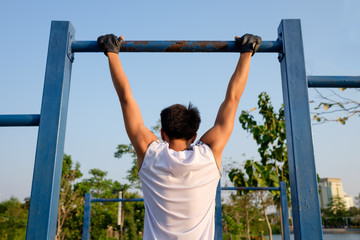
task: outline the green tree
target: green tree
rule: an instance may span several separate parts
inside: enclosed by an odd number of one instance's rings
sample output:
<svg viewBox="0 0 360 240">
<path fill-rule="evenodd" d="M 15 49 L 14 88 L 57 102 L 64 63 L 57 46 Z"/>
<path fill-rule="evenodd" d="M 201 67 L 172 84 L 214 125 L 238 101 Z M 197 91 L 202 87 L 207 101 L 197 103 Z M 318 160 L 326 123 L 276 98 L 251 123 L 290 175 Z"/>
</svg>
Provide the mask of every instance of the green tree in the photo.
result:
<svg viewBox="0 0 360 240">
<path fill-rule="evenodd" d="M 61 182 L 59 202 L 58 213 L 57 228 L 56 239 L 58 240 L 69 239 L 71 235 L 75 231 L 69 231 L 69 223 L 73 213 L 81 204 L 81 196 L 78 192 L 74 190 L 74 184 L 75 180 L 81 178 L 82 174 L 80 170 L 80 164 L 77 162 L 74 167 L 71 156 L 64 154 L 63 161 Z M 64 228 L 67 224 L 68 228 Z M 73 221 L 70 222 L 73 223 Z"/>
<path fill-rule="evenodd" d="M 117 198 L 116 191 L 120 189 L 124 189 L 124 186 L 118 182 L 106 178 L 108 172 L 98 169 L 89 169 L 90 178 L 84 179 L 80 182 L 75 185 L 75 190 L 81 195 L 83 200 L 85 193 L 91 193 L 93 198 Z M 110 203 L 92 203 L 91 208 L 91 239 L 105 239 L 107 234 L 106 231 L 110 226 L 115 229 L 117 228 L 117 202 Z M 81 207 L 77 208 L 79 214 L 83 215 L 83 203 Z M 84 203 L 84 200 L 80 201 Z"/>
<path fill-rule="evenodd" d="M 285 127 L 284 110 L 283 106 L 281 106 L 278 112 L 275 112 L 268 94 L 263 92 L 259 95 L 258 106 L 259 113 L 262 117 L 262 124 L 255 120 L 255 116 L 251 112 L 257 108 L 255 108 L 249 111 L 242 111 L 239 120 L 242 126 L 242 128 L 251 133 L 258 146 L 258 152 L 260 156 L 260 161 L 255 161 L 252 159 L 245 160 L 244 170 L 236 167 L 229 172 L 229 177 L 235 186 L 245 186 L 262 187 L 266 186 L 271 187 L 278 187 L 280 181 L 285 181 L 289 188 L 289 179 L 288 162 Z M 271 239 L 271 226 L 266 213 L 265 209 L 271 204 L 266 193 L 263 197 L 264 203 L 261 207 L 264 217 L 266 221 Z M 278 191 L 272 191 L 271 193 L 273 196 L 279 210 L 281 211 L 279 202 L 280 192 Z M 288 199 L 290 199 L 290 191 L 287 191 Z"/>
<path fill-rule="evenodd" d="M 224 234 L 228 234 L 232 236 L 241 236 L 249 240 L 253 237 L 259 235 L 259 227 L 261 224 L 260 220 L 262 215 L 260 210 L 258 206 L 257 196 L 255 192 L 249 192 L 248 194 L 244 194 L 240 195 L 232 194 L 230 197 L 230 202 L 227 204 L 223 204 L 222 208 L 223 214 L 223 224 Z"/>
<path fill-rule="evenodd" d="M 4 201 L 0 203 L 0 240 L 16 240 L 25 239 L 28 211 L 28 204 L 26 201 L 23 205 L 16 197 L 12 197 L 8 200 Z"/>
<path fill-rule="evenodd" d="M 89 170 L 90 177 L 78 181 L 82 175 L 79 162 L 74 164 L 69 155 L 64 155 L 63 162 L 58 218 L 57 239 L 81 239 L 83 223 L 84 201 L 85 193 L 91 193 L 93 198 L 118 198 L 117 192 L 122 189 L 124 198 L 139 198 L 140 196 L 135 193 L 127 193 L 129 186 L 107 178 L 107 172 L 97 169 L 93 169 Z M 108 239 L 108 235 L 107 230 L 112 229 L 116 231 L 120 230 L 117 224 L 118 207 L 117 203 L 92 203 L 91 218 L 91 239 Z M 144 212 L 144 206 L 142 202 L 140 203 L 127 203 L 123 204 L 124 225 L 122 223 L 123 229 L 133 228 L 133 231 L 127 231 L 124 235 L 126 239 L 138 239 L 143 228 L 143 222 L 141 222 Z"/>
<path fill-rule="evenodd" d="M 136 189 L 141 189 L 141 184 L 140 179 L 138 173 L 138 167 L 137 156 L 134 148 L 132 144 L 119 144 L 116 149 L 116 152 L 114 153 L 114 157 L 120 159 L 125 155 L 129 155 L 132 159 L 132 167 L 126 172 L 128 173 L 126 177 L 126 178 L 130 183 L 131 187 L 132 187 Z M 161 124 L 160 120 L 158 120 L 155 125 L 151 127 L 151 131 L 156 135 L 160 134 Z"/>
<path fill-rule="evenodd" d="M 323 225 L 327 226 L 328 227 L 343 227 L 345 222 L 344 221 L 344 217 L 348 216 L 347 215 L 347 212 L 345 206 L 345 204 L 343 198 L 338 195 L 336 195 L 331 198 L 327 208 L 323 212 Z"/>
<path fill-rule="evenodd" d="M 127 175 L 126 178 L 130 183 L 131 186 L 136 189 L 141 189 L 141 184 L 140 179 L 138 173 L 138 169 L 137 156 L 134 148 L 132 144 L 119 144 L 117 147 L 115 154 L 114 152 L 114 157 L 120 159 L 125 155 L 130 155 L 132 159 L 132 164 L 131 168 L 127 171 Z"/>
</svg>

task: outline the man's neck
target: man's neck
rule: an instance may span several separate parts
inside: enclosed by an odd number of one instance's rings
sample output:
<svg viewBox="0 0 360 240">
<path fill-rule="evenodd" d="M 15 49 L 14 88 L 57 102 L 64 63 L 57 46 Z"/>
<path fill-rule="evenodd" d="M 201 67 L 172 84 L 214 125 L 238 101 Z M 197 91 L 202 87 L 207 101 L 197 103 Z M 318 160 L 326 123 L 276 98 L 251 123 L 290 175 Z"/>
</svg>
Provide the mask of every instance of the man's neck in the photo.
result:
<svg viewBox="0 0 360 240">
<path fill-rule="evenodd" d="M 175 151 L 183 151 L 188 149 L 191 145 L 191 141 L 189 139 L 188 141 L 184 139 L 173 139 L 168 142 L 169 144 L 169 148 Z"/>
</svg>

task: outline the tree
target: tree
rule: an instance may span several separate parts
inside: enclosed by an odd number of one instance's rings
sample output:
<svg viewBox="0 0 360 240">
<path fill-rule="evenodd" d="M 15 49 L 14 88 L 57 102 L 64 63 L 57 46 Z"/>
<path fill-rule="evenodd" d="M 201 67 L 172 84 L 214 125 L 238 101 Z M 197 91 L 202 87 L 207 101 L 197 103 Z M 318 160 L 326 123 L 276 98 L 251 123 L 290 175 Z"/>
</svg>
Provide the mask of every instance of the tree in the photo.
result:
<svg viewBox="0 0 360 240">
<path fill-rule="evenodd" d="M 90 177 L 75 183 L 82 176 L 79 163 L 74 164 L 70 155 L 64 155 L 63 162 L 61 185 L 59 206 L 58 225 L 56 239 L 81 239 L 83 223 L 84 201 L 85 193 L 91 193 L 94 198 L 117 198 L 118 191 L 122 189 L 124 198 L 139 198 L 140 196 L 135 193 L 127 193 L 129 186 L 106 178 L 107 172 L 97 169 L 93 169 L 89 170 Z M 117 203 L 93 203 L 91 210 L 91 239 L 107 239 L 109 229 L 119 230 L 117 223 Z M 133 228 L 133 231 L 125 231 L 123 239 L 140 239 L 139 233 L 143 228 L 143 222 L 144 206 L 141 201 L 140 203 L 127 203 L 123 204 L 124 224 L 121 225 L 125 229 Z"/>
<path fill-rule="evenodd" d="M 323 224 L 328 227 L 340 227 L 344 226 L 344 217 L 346 217 L 347 213 L 345 208 L 345 204 L 343 198 L 338 195 L 334 195 L 331 199 L 325 211 L 323 211 Z"/>
<path fill-rule="evenodd" d="M 132 168 L 127 171 L 128 175 L 127 174 L 126 179 L 130 182 L 131 186 L 132 187 L 136 189 L 141 189 L 141 184 L 140 179 L 138 173 L 138 167 L 137 156 L 134 148 L 132 144 L 119 144 L 116 149 L 116 152 L 114 153 L 114 157 L 120 159 L 125 155 L 129 155 L 132 159 Z M 160 120 L 158 120 L 155 125 L 151 127 L 151 131 L 155 134 L 156 134 L 160 133 L 161 125 L 161 124 Z"/>
<path fill-rule="evenodd" d="M 106 178 L 107 172 L 99 169 L 89 169 L 90 178 L 84 179 L 80 182 L 75 185 L 75 190 L 79 192 L 80 196 L 82 196 L 82 202 L 84 202 L 85 193 L 91 193 L 93 198 L 117 198 L 116 191 L 125 187 L 118 182 Z M 91 239 L 101 239 L 106 237 L 106 229 L 111 226 L 116 229 L 117 227 L 117 203 L 113 202 L 114 203 L 93 203 L 91 207 Z M 83 215 L 83 203 L 81 207 L 77 208 L 79 214 Z"/>
<path fill-rule="evenodd" d="M 81 178 L 82 174 L 80 170 L 80 164 L 77 162 L 74 167 L 72 161 L 71 156 L 64 154 L 63 161 L 61 182 L 59 202 L 58 213 L 57 227 L 56 238 L 58 240 L 68 239 L 70 234 L 70 233 L 67 229 L 63 231 L 65 223 L 71 218 L 71 215 L 74 211 L 81 203 L 80 198 L 81 200 L 81 196 L 78 191 L 74 191 L 74 184 L 75 180 Z"/>
<path fill-rule="evenodd" d="M 135 188 L 136 189 L 141 189 L 141 184 L 140 179 L 138 173 L 138 169 L 137 156 L 134 148 L 132 144 L 119 144 L 115 153 L 114 152 L 114 157 L 119 159 L 123 157 L 124 155 L 128 154 L 131 156 L 132 160 L 132 167 L 126 172 L 128 173 L 126 177 L 126 179 L 130 182 L 131 186 Z"/>
<path fill-rule="evenodd" d="M 8 200 L 0 203 L 0 240 L 16 240 L 25 239 L 28 211 L 28 204 L 25 202 L 23 205 L 16 197 L 12 197 Z"/>
<path fill-rule="evenodd" d="M 259 124 L 251 113 L 255 108 L 249 111 L 242 111 L 239 121 L 242 125 L 242 128 L 251 133 L 258 146 L 258 151 L 260 155 L 260 161 L 255 161 L 251 159 L 246 160 L 244 167 L 244 170 L 239 168 L 235 168 L 230 171 L 229 177 L 235 186 L 245 186 L 262 187 L 266 186 L 271 187 L 278 187 L 280 181 L 285 181 L 289 188 L 289 179 L 288 162 L 286 140 L 284 110 L 282 105 L 277 113 L 275 112 L 270 100 L 270 96 L 263 91 L 259 96 L 258 107 L 259 113 L 262 117 L 262 124 Z M 271 204 L 266 195 L 261 195 L 265 203 L 261 206 L 271 238 L 271 226 L 265 210 Z M 272 194 L 277 204 L 277 207 L 281 210 L 279 202 L 280 193 L 277 191 L 271 191 Z M 288 199 L 290 199 L 290 191 L 287 191 Z"/>
<path fill-rule="evenodd" d="M 222 208 L 223 216 L 223 224 L 224 234 L 236 235 L 236 236 L 245 234 L 246 239 L 250 240 L 252 235 L 256 235 L 258 233 L 255 231 L 251 231 L 252 226 L 258 225 L 261 214 L 257 206 L 254 193 L 247 194 L 241 195 L 232 194 L 230 197 L 230 204 L 223 204 Z"/>
<path fill-rule="evenodd" d="M 356 116 L 360 117 L 360 102 L 359 97 L 360 89 L 352 89 L 340 88 L 339 91 L 331 90 L 323 90 L 321 91 L 315 88 L 319 100 L 313 100 L 309 102 L 317 105 L 313 108 L 314 112 L 312 112 L 313 118 L 317 123 L 334 122 L 338 122 L 344 125 L 350 118 Z M 347 95 L 353 95 L 352 97 L 346 96 Z M 346 89 L 346 94 L 344 93 Z"/>
</svg>

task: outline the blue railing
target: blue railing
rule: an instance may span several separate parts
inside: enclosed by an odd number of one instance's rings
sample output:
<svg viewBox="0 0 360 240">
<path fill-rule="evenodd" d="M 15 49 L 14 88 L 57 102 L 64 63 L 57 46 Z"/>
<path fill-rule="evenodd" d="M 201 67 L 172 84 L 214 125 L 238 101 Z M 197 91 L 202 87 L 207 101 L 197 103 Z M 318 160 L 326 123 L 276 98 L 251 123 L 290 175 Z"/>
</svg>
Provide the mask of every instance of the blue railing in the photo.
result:
<svg viewBox="0 0 360 240">
<path fill-rule="evenodd" d="M 289 220 L 288 211 L 286 187 L 286 183 L 282 181 L 279 187 L 221 187 L 221 190 L 251 191 L 267 190 L 268 191 L 280 191 L 280 204 L 282 211 L 282 223 L 284 240 L 290 240 Z M 99 199 L 93 198 L 89 192 L 85 194 L 83 231 L 82 240 L 89 240 L 90 238 L 91 209 L 91 203 L 96 202 L 140 202 L 144 200 L 143 198 L 136 198 L 132 199 L 126 198 L 104 199 Z M 215 232 L 215 239 L 222 239 L 222 225 L 221 215 L 215 214 L 216 231 L 219 231 L 221 228 L 221 232 Z M 221 199 L 222 198 L 218 198 L 219 194 L 217 194 L 216 202 L 217 208 L 221 210 Z M 218 199 L 220 199 L 220 203 L 219 204 Z"/>
</svg>

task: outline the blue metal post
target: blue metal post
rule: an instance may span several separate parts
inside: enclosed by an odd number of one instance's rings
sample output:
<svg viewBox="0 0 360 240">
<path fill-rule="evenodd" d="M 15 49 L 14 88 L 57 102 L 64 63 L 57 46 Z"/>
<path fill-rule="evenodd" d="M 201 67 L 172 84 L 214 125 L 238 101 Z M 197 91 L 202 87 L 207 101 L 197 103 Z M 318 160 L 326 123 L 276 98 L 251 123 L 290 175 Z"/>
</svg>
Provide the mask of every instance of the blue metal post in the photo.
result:
<svg viewBox="0 0 360 240">
<path fill-rule="evenodd" d="M 311 125 L 308 98 L 308 86 L 305 69 L 305 63 L 300 20 L 282 20 L 278 29 L 279 38 L 283 44 L 283 52 L 279 54 L 279 60 L 281 64 L 281 69 L 286 129 L 291 192 L 291 197 L 295 239 L 313 239 L 322 240 L 322 230 L 318 191 L 312 137 Z"/>
<path fill-rule="evenodd" d="M 56 229 L 62 166 L 65 134 L 71 71 L 73 56 L 71 52 L 71 41 L 75 32 L 70 22 L 52 21 L 51 28 L 43 93 L 39 127 L 31 193 L 29 215 L 28 219 L 26 239 L 30 240 L 37 239 L 44 239 L 53 240 L 55 237 Z"/>
<path fill-rule="evenodd" d="M 85 196 L 84 212 L 83 223 L 83 229 L 82 240 L 89 240 L 90 238 L 90 231 L 91 213 L 91 195 L 90 193 L 86 193 Z"/>
<path fill-rule="evenodd" d="M 215 234 L 214 239 L 217 240 L 222 240 L 223 238 L 222 218 L 222 214 L 221 197 L 221 181 L 220 179 L 217 188 L 216 197 L 215 216 Z"/>
<path fill-rule="evenodd" d="M 286 240 L 290 240 L 289 220 L 288 211 L 287 192 L 286 183 L 283 181 L 281 181 L 280 184 L 280 201 L 282 216 L 282 221 L 283 235 L 283 239 Z"/>
</svg>

